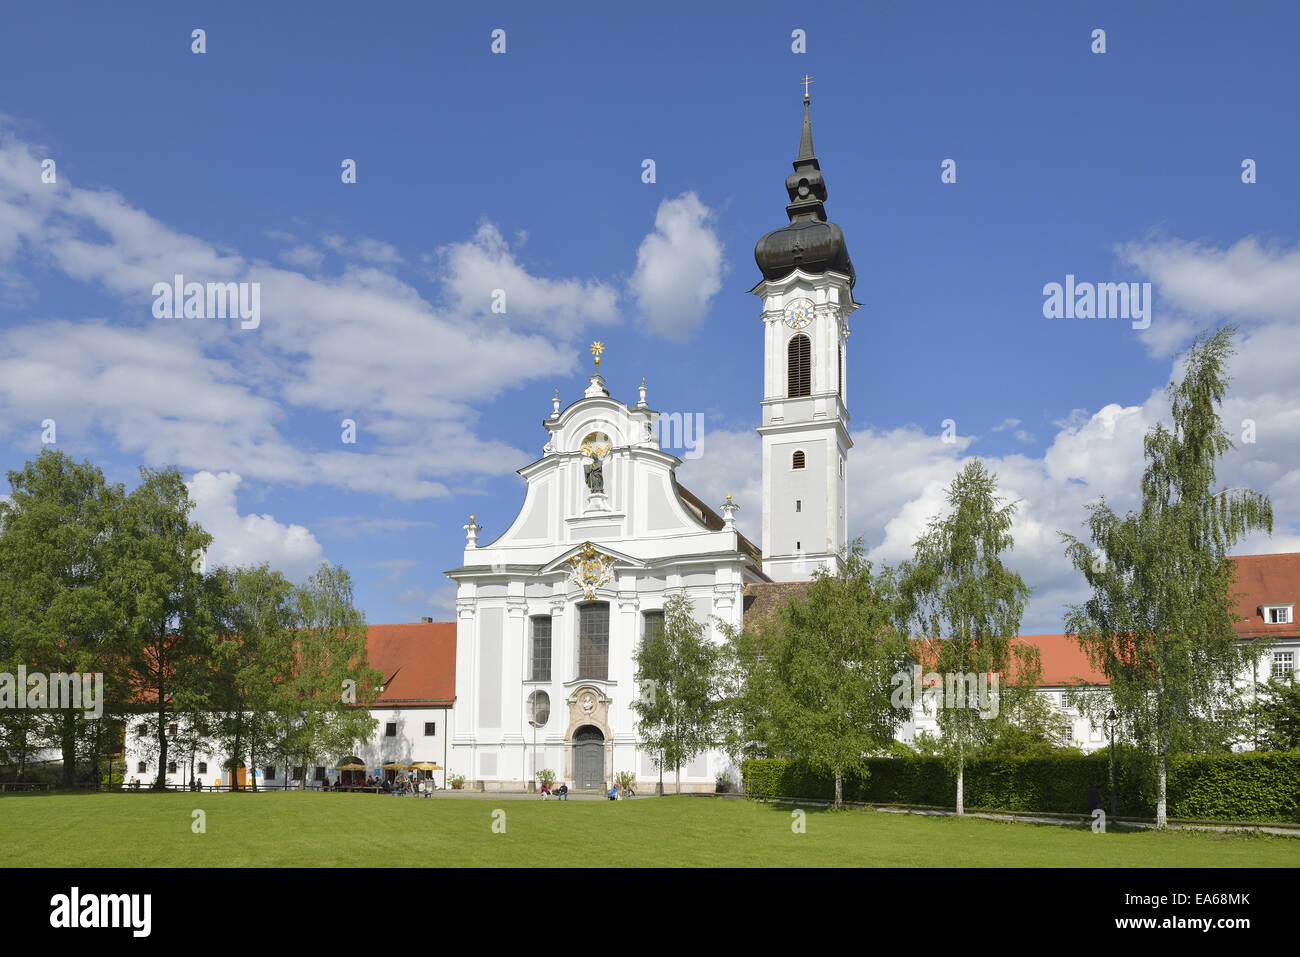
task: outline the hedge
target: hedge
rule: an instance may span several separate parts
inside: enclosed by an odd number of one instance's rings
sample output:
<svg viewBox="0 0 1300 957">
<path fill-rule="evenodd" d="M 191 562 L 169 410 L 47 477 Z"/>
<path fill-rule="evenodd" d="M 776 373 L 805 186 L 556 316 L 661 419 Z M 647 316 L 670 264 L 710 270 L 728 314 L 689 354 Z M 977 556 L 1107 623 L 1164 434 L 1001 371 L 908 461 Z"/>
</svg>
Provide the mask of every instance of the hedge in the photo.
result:
<svg viewBox="0 0 1300 957">
<path fill-rule="evenodd" d="M 1300 751 L 1211 755 L 1180 755 L 1171 760 L 1168 785 L 1168 815 L 1178 819 L 1300 822 Z M 1108 756 L 1101 754 L 1026 758 L 975 759 L 966 763 L 964 782 L 966 808 L 1020 812 L 1086 813 L 1088 784 L 1096 784 L 1104 807 L 1108 807 Z M 847 775 L 843 781 L 844 799 L 850 802 L 954 807 L 956 779 L 939 758 L 918 756 L 906 758 L 868 758 L 865 775 Z M 741 765 L 747 795 L 831 799 L 834 790 L 833 775 L 813 771 L 799 762 L 777 759 L 753 759 Z M 1122 815 L 1154 817 L 1155 776 L 1136 754 L 1117 755 L 1116 776 L 1117 810 Z"/>
</svg>

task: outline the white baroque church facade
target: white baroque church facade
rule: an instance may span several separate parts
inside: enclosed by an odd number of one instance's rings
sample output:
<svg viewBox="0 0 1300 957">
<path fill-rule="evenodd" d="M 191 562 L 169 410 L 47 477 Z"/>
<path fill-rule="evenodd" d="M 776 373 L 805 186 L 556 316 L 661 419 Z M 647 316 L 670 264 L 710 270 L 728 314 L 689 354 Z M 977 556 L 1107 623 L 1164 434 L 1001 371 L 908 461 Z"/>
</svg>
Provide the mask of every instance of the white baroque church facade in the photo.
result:
<svg viewBox="0 0 1300 957">
<path fill-rule="evenodd" d="M 713 510 L 676 482 L 678 458 L 659 449 L 657 413 L 647 405 L 644 383 L 633 406 L 612 398 L 597 366 L 582 397 L 563 408 L 556 392 L 542 457 L 519 471 L 528 484 L 519 513 L 500 537 L 488 544 L 479 542 L 481 527 L 471 515 L 462 566 L 447 573 L 457 583 L 456 702 L 448 768 L 484 790 L 528 787 L 538 769 L 548 768 L 573 788 L 606 788 L 616 772 L 633 771 L 644 787 L 660 776 L 653 755 L 639 746 L 633 703 L 638 695 L 634 659 L 637 645 L 661 620 L 666 599 L 676 593 L 687 596 L 716 641 L 719 623 L 742 627 L 744 610 L 768 584 L 809 579 L 818 566 L 836 570 L 847 536 L 846 475 L 849 440 L 844 367 L 854 275 L 840 229 L 825 220 L 825 186 L 813 149 L 806 97 L 799 153 L 787 182 L 789 224 L 760 239 L 754 254 L 764 277 L 752 291 L 761 300 L 766 354 L 762 402 L 763 508 L 761 553 L 735 528 L 736 505 L 728 499 Z M 680 769 L 683 790 L 712 790 L 719 774 L 738 782 L 739 773 L 721 752 L 711 752 Z"/>
</svg>

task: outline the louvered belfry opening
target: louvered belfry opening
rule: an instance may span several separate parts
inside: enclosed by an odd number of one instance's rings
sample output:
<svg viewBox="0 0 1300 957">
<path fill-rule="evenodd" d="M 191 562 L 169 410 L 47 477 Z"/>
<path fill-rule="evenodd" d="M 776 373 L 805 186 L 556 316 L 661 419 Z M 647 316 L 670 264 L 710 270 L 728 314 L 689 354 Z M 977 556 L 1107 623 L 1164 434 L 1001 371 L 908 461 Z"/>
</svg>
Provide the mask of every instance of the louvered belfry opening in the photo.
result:
<svg viewBox="0 0 1300 957">
<path fill-rule="evenodd" d="M 802 335 L 797 335 L 790 340 L 788 347 L 788 397 L 802 397 L 811 395 L 811 350 L 809 337 Z"/>
</svg>

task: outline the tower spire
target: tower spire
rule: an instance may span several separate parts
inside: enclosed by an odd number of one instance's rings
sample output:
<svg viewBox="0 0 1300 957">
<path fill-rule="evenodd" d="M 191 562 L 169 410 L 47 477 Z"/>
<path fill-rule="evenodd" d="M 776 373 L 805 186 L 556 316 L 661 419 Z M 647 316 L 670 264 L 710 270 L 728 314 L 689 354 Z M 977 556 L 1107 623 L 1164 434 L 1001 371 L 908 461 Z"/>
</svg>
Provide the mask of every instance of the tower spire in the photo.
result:
<svg viewBox="0 0 1300 957">
<path fill-rule="evenodd" d="M 798 154 L 793 164 L 794 172 L 787 177 L 786 188 L 791 201 L 786 208 L 790 222 L 809 219 L 826 222 L 826 212 L 823 204 L 827 196 L 827 190 L 813 146 L 810 116 L 810 98 L 805 86 L 801 135 Z M 804 81 L 811 82 L 811 78 L 806 76 Z"/>
<path fill-rule="evenodd" d="M 800 146 L 795 166 L 797 170 L 800 161 L 811 161 L 816 164 L 813 147 L 809 112 L 810 100 L 808 85 L 814 80 L 806 74 L 802 81 L 804 85 L 803 103 L 804 107 Z"/>
<path fill-rule="evenodd" d="M 786 207 L 789 224 L 761 238 L 755 248 L 755 261 L 767 280 L 781 279 L 796 267 L 810 273 L 833 271 L 848 275 L 851 288 L 856 279 L 842 231 L 837 225 L 828 221 L 824 203 L 827 197 L 827 188 L 813 145 L 808 87 L 813 79 L 806 74 L 803 80 L 803 114 L 798 154 L 792 165 L 794 170 L 785 180 L 789 201 Z"/>
</svg>

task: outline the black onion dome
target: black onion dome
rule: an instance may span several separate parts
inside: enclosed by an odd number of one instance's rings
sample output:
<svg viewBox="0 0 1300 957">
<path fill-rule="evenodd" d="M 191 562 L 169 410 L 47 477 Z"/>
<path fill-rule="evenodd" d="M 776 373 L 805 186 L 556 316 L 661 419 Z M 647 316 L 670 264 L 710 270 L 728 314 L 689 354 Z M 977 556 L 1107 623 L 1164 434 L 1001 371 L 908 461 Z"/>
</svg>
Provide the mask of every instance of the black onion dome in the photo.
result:
<svg viewBox="0 0 1300 957">
<path fill-rule="evenodd" d="M 797 267 L 811 273 L 834 271 L 849 275 L 851 287 L 857 280 L 842 231 L 838 225 L 827 221 L 824 203 L 827 193 L 823 176 L 813 150 L 808 99 L 805 95 L 803 122 L 798 158 L 793 162 L 794 172 L 786 178 L 786 188 L 791 202 L 785 207 L 791 223 L 762 237 L 755 246 L 755 261 L 767 280 L 779 280 Z"/>
</svg>

